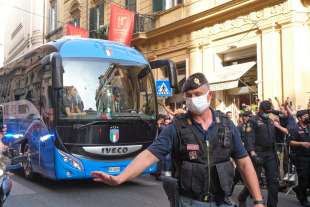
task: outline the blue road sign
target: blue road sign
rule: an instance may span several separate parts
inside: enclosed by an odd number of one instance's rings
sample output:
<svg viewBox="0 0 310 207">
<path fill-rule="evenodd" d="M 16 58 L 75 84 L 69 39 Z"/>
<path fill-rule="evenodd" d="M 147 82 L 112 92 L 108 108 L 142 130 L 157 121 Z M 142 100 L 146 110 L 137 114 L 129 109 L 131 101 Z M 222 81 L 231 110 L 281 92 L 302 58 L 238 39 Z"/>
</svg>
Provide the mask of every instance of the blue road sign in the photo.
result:
<svg viewBox="0 0 310 207">
<path fill-rule="evenodd" d="M 170 85 L 170 82 L 167 80 L 156 80 L 156 86 L 157 96 L 162 97 L 168 97 L 172 96 L 172 89 Z"/>
</svg>

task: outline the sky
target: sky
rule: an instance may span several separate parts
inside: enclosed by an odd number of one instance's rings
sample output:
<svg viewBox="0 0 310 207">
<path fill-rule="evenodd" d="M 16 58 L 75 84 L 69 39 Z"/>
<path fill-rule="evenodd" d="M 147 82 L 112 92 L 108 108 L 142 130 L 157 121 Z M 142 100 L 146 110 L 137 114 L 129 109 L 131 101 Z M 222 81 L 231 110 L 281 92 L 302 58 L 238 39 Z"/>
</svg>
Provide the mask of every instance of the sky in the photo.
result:
<svg viewBox="0 0 310 207">
<path fill-rule="evenodd" d="M 6 25 L 8 21 L 7 19 L 10 9 L 7 5 L 4 4 L 5 0 L 0 0 L 0 67 L 4 66 L 3 65 L 4 56 L 3 58 L 4 49 L 3 45 L 4 43 L 4 36 Z"/>
</svg>

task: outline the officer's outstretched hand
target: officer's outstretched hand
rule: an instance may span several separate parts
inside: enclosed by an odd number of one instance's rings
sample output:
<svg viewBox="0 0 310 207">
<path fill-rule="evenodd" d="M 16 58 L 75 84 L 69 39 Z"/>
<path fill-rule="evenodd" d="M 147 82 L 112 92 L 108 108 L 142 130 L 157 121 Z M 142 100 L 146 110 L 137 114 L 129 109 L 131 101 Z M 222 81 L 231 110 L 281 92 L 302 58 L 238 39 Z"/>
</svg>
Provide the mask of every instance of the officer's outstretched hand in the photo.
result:
<svg viewBox="0 0 310 207">
<path fill-rule="evenodd" d="M 92 178 L 93 176 L 94 181 L 98 182 L 102 182 L 106 184 L 114 186 L 122 184 L 121 183 L 121 181 L 119 176 L 112 176 L 107 174 L 100 171 L 95 171 L 91 172 L 91 174 Z"/>
</svg>

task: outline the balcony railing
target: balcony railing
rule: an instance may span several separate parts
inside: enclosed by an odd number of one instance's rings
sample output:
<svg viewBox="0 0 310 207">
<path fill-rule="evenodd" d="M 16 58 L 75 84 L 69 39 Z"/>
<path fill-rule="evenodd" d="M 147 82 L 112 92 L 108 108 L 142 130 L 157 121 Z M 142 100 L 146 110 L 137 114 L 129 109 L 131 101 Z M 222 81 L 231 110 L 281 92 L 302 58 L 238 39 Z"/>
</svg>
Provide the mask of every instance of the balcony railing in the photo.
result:
<svg viewBox="0 0 310 207">
<path fill-rule="evenodd" d="M 153 30 L 155 27 L 155 17 L 153 15 L 139 14 L 137 13 L 135 16 L 135 26 L 134 33 L 148 32 L 149 31 Z"/>
</svg>

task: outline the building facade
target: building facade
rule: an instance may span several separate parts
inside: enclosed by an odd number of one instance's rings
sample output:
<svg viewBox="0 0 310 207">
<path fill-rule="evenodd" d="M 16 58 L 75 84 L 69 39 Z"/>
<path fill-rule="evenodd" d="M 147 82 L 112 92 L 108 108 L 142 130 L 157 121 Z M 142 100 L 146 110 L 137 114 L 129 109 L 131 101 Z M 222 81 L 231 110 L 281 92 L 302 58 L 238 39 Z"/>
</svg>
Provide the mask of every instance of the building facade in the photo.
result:
<svg viewBox="0 0 310 207">
<path fill-rule="evenodd" d="M 47 23 L 45 27 L 46 35 L 46 41 L 49 41 L 57 39 L 67 35 L 67 29 L 66 25 L 71 24 L 77 27 L 88 31 L 90 39 L 91 38 L 107 39 L 107 35 L 110 13 L 110 7 L 111 1 L 101 0 L 46 0 L 45 13 L 47 18 Z M 131 0 L 113 0 L 113 4 L 114 3 L 122 7 L 132 6 L 134 5 L 130 4 Z"/>
<path fill-rule="evenodd" d="M 7 63 L 11 61 L 15 58 L 40 45 L 43 43 L 44 37 L 43 33 L 44 31 L 44 19 L 43 15 L 44 1 L 40 0 L 25 0 L 21 1 L 17 0 L 11 0 L 7 6 L 9 6 L 11 11 L 9 15 L 10 23 L 6 26 L 4 38 L 4 62 Z"/>
<path fill-rule="evenodd" d="M 310 0 L 211 0 L 185 0 L 181 1 L 173 0 L 152 1 L 148 0 L 143 3 L 143 10 L 139 13 L 151 14 L 153 26 L 149 29 L 137 32 L 134 36 L 133 45 L 140 49 L 150 60 L 157 59 L 173 59 L 177 64 L 179 73 L 187 76 L 195 72 L 203 72 L 209 80 L 215 99 L 214 106 L 225 111 L 229 110 L 237 114 L 241 103 L 252 104 L 256 98 L 265 99 L 277 97 L 281 102 L 290 97 L 296 109 L 305 107 L 310 95 L 310 65 L 308 61 L 310 57 L 310 22 L 309 18 L 310 6 Z M 163 74 L 157 74 L 158 79 Z"/>
</svg>

